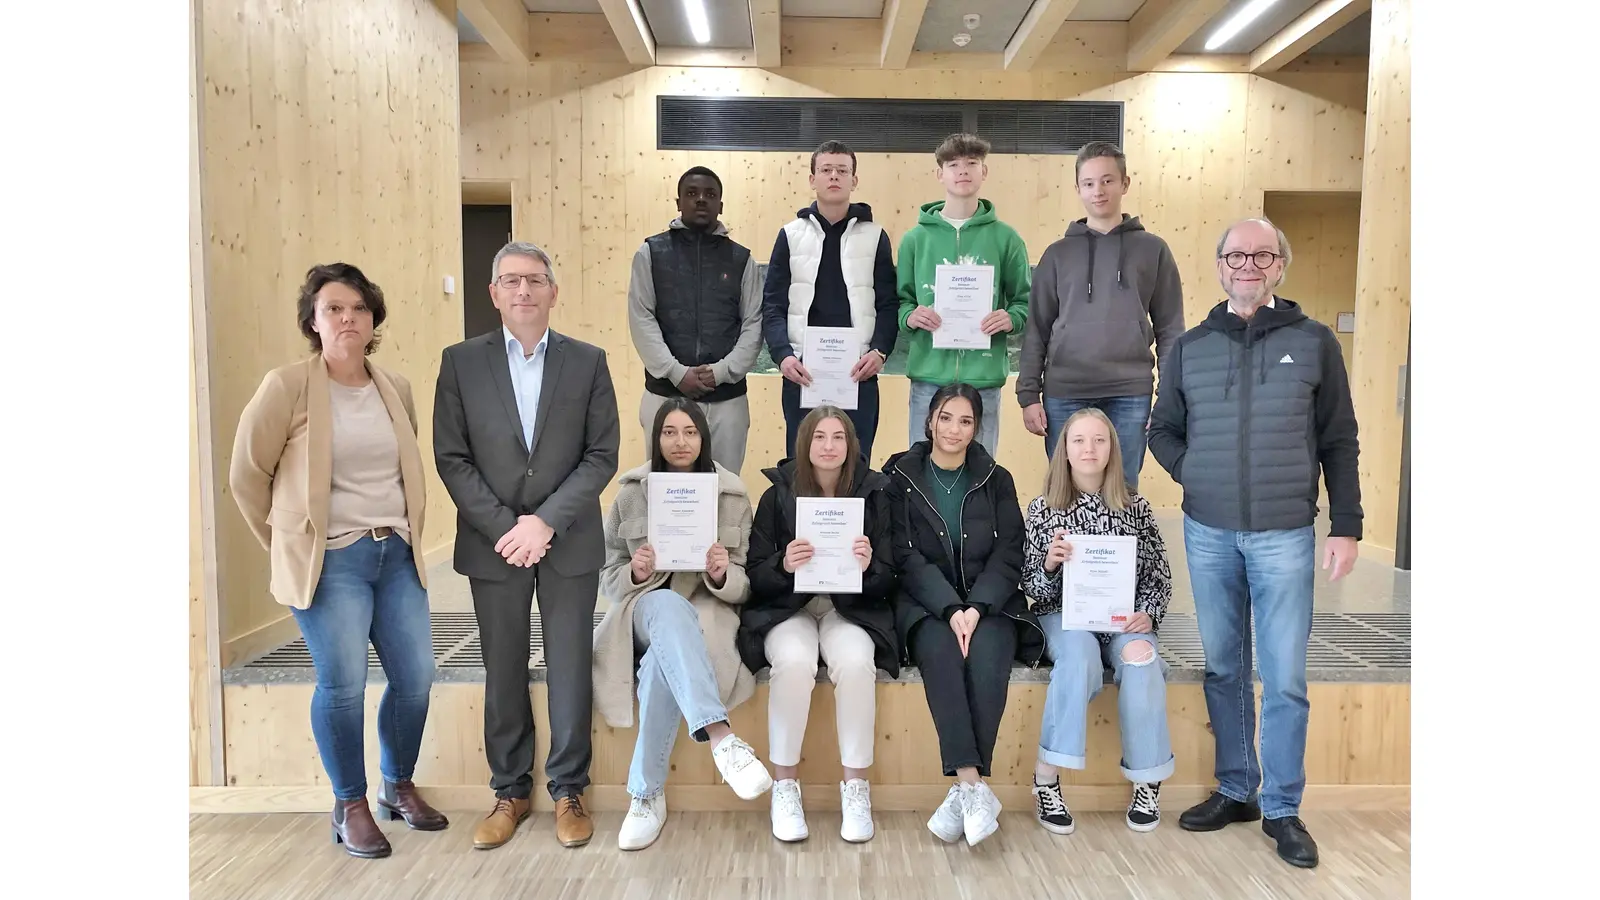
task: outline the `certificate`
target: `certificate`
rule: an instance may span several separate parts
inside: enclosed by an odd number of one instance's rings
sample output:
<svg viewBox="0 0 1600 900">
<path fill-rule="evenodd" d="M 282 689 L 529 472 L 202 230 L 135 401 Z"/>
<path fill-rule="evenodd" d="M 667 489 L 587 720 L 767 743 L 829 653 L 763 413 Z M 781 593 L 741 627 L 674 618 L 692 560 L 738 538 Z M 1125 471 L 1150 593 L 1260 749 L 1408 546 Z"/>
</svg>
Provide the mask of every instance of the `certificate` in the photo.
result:
<svg viewBox="0 0 1600 900">
<path fill-rule="evenodd" d="M 849 375 L 863 353 L 854 329 L 850 328 L 806 327 L 801 359 L 812 380 L 812 385 L 801 387 L 800 408 L 809 409 L 824 405 L 832 405 L 845 410 L 857 410 L 859 385 Z"/>
<path fill-rule="evenodd" d="M 990 349 L 992 337 L 981 332 L 981 321 L 994 309 L 994 267 L 987 265 L 937 265 L 934 287 L 934 309 L 941 318 L 941 324 L 932 334 L 932 346 L 936 349 Z"/>
<path fill-rule="evenodd" d="M 719 476 L 714 473 L 651 472 L 647 478 L 647 539 L 655 553 L 656 571 L 705 571 L 708 549 L 717 541 L 717 505 L 719 490 Z"/>
<path fill-rule="evenodd" d="M 1063 566 L 1062 629 L 1099 632 L 1121 632 L 1133 614 L 1137 569 L 1137 536 L 1094 536 L 1068 535 L 1073 551 L 1071 560 Z"/>
<path fill-rule="evenodd" d="M 854 540 L 864 533 L 864 498 L 836 498 L 796 497 L 796 538 L 808 540 L 814 548 L 813 557 L 795 572 L 795 592 L 799 594 L 859 594 L 862 590 L 862 570 L 853 550 Z"/>
</svg>

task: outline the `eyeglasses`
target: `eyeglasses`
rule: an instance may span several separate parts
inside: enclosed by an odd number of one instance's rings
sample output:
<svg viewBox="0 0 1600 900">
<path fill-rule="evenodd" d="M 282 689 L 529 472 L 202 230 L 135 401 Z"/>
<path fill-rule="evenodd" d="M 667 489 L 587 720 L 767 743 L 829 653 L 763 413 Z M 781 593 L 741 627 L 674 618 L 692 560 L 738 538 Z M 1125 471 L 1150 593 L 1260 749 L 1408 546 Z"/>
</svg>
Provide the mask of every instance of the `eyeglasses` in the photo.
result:
<svg viewBox="0 0 1600 900">
<path fill-rule="evenodd" d="M 496 282 L 502 289 L 513 290 L 519 287 L 522 281 L 526 280 L 530 287 L 546 287 L 553 284 L 548 275 L 537 273 L 528 275 L 506 274 L 497 277 Z"/>
<path fill-rule="evenodd" d="M 1274 252 L 1262 250 L 1252 254 L 1236 251 L 1219 256 L 1231 269 L 1237 270 L 1243 268 L 1246 259 L 1252 259 L 1258 269 L 1264 270 L 1272 266 L 1275 261 L 1285 257 Z"/>
</svg>

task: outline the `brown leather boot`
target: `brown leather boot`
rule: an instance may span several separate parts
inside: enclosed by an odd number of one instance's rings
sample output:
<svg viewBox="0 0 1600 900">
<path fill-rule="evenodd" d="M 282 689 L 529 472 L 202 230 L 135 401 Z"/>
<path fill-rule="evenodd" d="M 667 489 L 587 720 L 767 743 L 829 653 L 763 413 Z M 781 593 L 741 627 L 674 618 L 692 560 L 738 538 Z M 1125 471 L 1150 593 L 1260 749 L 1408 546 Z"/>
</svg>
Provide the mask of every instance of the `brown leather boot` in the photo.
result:
<svg viewBox="0 0 1600 900">
<path fill-rule="evenodd" d="M 348 801 L 336 801 L 332 814 L 332 838 L 334 843 L 342 843 L 349 855 L 360 858 L 379 858 L 388 857 L 393 849 L 373 818 L 366 797 Z"/>
<path fill-rule="evenodd" d="M 388 820 L 403 819 L 410 829 L 425 831 L 445 830 L 449 825 L 447 817 L 427 804 L 420 796 L 410 779 L 397 782 L 382 781 L 377 798 L 379 819 Z"/>
<path fill-rule="evenodd" d="M 555 808 L 556 832 L 559 843 L 564 847 L 571 848 L 585 846 L 593 836 L 593 822 L 582 804 L 581 795 L 569 795 L 557 799 Z"/>
<path fill-rule="evenodd" d="M 511 839 L 520 823 L 527 818 L 531 810 L 531 801 L 527 798 L 517 798 L 497 797 L 495 806 L 487 816 L 479 822 L 474 831 L 473 842 L 476 849 L 491 849 L 501 846 Z"/>
</svg>

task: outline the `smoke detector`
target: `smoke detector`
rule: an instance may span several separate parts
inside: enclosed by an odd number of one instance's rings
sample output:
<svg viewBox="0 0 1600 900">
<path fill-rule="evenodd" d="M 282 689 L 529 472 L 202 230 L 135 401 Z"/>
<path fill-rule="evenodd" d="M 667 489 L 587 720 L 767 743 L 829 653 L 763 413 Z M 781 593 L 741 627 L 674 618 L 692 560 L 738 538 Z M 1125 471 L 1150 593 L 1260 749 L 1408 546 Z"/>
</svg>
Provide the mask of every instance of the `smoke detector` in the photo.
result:
<svg viewBox="0 0 1600 900">
<path fill-rule="evenodd" d="M 979 15 L 975 13 L 968 13 L 963 18 L 963 24 L 969 31 L 978 28 L 981 20 Z"/>
<path fill-rule="evenodd" d="M 953 41 L 957 47 L 966 47 L 971 42 L 971 35 L 967 33 L 964 32 L 953 35 Z"/>
</svg>

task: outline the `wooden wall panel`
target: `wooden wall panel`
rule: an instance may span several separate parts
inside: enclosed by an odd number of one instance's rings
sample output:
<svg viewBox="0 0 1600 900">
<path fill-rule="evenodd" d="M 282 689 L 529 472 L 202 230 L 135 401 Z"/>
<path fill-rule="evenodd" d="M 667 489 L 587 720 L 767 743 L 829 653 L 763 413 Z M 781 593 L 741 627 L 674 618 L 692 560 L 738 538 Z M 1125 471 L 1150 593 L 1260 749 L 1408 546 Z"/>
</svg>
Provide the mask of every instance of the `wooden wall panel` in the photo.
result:
<svg viewBox="0 0 1600 900">
<path fill-rule="evenodd" d="M 1330 192 L 1321 194 L 1267 194 L 1263 212 L 1290 237 L 1294 258 L 1285 281 L 1279 292 L 1302 306 L 1307 316 L 1335 329 L 1347 369 L 1352 365 L 1355 334 L 1337 332 L 1338 313 L 1354 313 L 1356 306 L 1356 276 L 1360 219 L 1361 194 L 1345 192 Z"/>
<path fill-rule="evenodd" d="M 673 218 L 676 178 L 692 164 L 710 165 L 726 182 L 725 221 L 732 235 L 764 260 L 780 227 L 808 202 L 807 154 L 659 151 L 655 149 L 655 96 L 693 93 L 789 96 L 929 97 L 1123 100 L 1133 186 L 1126 206 L 1172 245 L 1184 272 L 1187 322 L 1195 324 L 1220 297 L 1213 260 L 1216 237 L 1230 220 L 1261 212 L 1265 190 L 1356 190 L 1361 181 L 1361 111 L 1336 103 L 1362 75 L 1301 73 L 1274 81 L 1242 74 L 1157 73 L 1134 76 L 1093 68 L 1025 73 L 914 68 L 898 71 L 796 67 L 777 69 L 596 66 L 562 62 L 512 69 L 492 61 L 462 63 L 462 177 L 470 179 L 516 179 L 525 186 L 531 213 L 516 213 L 520 236 L 548 246 L 565 272 L 555 326 L 607 348 L 618 387 L 624 469 L 645 459 L 637 416 L 643 376 L 626 329 L 628 263 L 641 241 Z M 1034 261 L 1083 212 L 1074 192 L 1072 157 L 1007 155 L 992 158 L 985 195 L 1024 238 Z M 928 154 L 862 154 L 857 199 L 869 203 L 894 242 L 915 223 L 917 206 L 941 196 Z M 777 376 L 757 376 L 752 382 L 753 425 L 743 478 L 757 495 L 767 484 L 759 470 L 784 455 Z M 1024 495 L 1038 489 L 1044 474 L 1043 443 L 1025 432 L 1009 390 L 1002 416 L 1001 462 L 1013 471 Z M 907 384 L 891 376 L 883 384 L 878 461 L 904 445 Z M 1182 494 L 1152 459 L 1141 477 L 1144 491 L 1158 507 L 1177 507 Z M 532 212 L 557 199 L 548 218 Z M 573 258 L 581 259 L 581 279 L 570 273 Z M 527 152 L 548 142 L 549 155 Z"/>
<path fill-rule="evenodd" d="M 1400 461 L 1404 416 L 1397 399 L 1401 388 L 1401 368 L 1408 364 L 1410 335 L 1411 139 L 1410 74 L 1410 0 L 1378 0 L 1373 4 L 1372 65 L 1369 84 L 1363 202 L 1361 213 L 1357 321 L 1352 387 L 1360 430 L 1362 499 L 1366 540 L 1381 547 L 1394 548 L 1399 502 Z"/>
<path fill-rule="evenodd" d="M 295 324 L 295 299 L 305 271 L 315 263 L 342 260 L 357 264 L 384 288 L 389 312 L 376 362 L 401 373 L 412 383 L 424 449 L 431 446 L 431 410 L 439 353 L 462 333 L 459 295 L 443 294 L 443 277 L 461 274 L 459 91 L 454 0 L 378 0 L 357 4 L 309 4 L 276 0 L 242 6 L 221 0 L 201 0 L 202 162 L 211 358 L 206 384 L 213 422 L 211 476 L 216 479 L 216 540 L 220 578 L 220 634 L 226 643 L 279 626 L 287 612 L 266 593 L 267 558 L 243 524 L 225 484 L 238 416 L 268 370 L 310 352 Z M 429 469 L 427 529 L 419 548 L 428 551 L 453 541 L 454 511 L 424 452 Z"/>
</svg>

